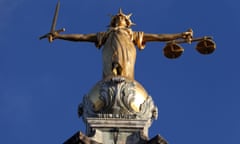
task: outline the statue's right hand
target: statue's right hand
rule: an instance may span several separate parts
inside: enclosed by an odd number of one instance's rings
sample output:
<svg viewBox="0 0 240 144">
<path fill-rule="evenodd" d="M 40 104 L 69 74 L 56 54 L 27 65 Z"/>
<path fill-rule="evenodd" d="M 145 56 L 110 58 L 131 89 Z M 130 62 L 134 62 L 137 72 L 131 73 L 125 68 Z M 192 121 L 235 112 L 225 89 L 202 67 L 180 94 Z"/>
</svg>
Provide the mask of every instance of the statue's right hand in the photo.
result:
<svg viewBox="0 0 240 144">
<path fill-rule="evenodd" d="M 48 39 L 50 43 L 54 41 L 53 40 L 57 39 L 59 37 L 59 33 L 62 32 L 66 31 L 65 30 L 65 28 L 64 28 L 57 30 L 49 33 Z"/>
<path fill-rule="evenodd" d="M 54 38 L 55 40 L 59 34 L 59 32 L 55 31 L 50 33 L 49 34 L 48 39 L 50 43 L 53 42 Z"/>
<path fill-rule="evenodd" d="M 48 33 L 44 35 L 39 38 L 40 40 L 43 39 L 48 38 L 48 39 L 50 43 L 55 39 L 57 38 L 58 33 L 54 32 L 49 32 L 51 33 Z"/>
<path fill-rule="evenodd" d="M 46 38 L 48 38 L 49 42 L 51 43 L 53 40 L 58 38 L 59 37 L 59 33 L 62 32 L 66 31 L 65 30 L 64 28 L 57 30 L 46 34 L 42 36 L 39 38 L 40 40 Z"/>
</svg>

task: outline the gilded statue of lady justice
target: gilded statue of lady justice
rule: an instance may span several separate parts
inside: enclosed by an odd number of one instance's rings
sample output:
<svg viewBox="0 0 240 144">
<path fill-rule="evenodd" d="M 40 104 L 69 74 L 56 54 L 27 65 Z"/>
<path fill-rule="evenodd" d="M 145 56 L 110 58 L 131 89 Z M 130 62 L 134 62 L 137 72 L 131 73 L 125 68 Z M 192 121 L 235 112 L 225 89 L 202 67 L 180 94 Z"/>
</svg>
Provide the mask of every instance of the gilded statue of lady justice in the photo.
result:
<svg viewBox="0 0 240 144">
<path fill-rule="evenodd" d="M 125 15 L 120 8 L 118 15 L 112 16 L 110 24 L 108 30 L 105 32 L 101 32 L 90 34 L 60 34 L 59 35 L 60 31 L 54 31 L 50 32 L 47 36 L 51 41 L 57 39 L 80 42 L 91 42 L 95 43 L 96 47 L 100 48 L 102 47 L 103 72 L 103 79 L 109 76 L 122 76 L 134 80 L 134 69 L 136 57 L 136 50 L 135 46 L 137 46 L 140 50 L 144 49 L 145 43 L 147 42 L 160 41 L 170 41 L 178 39 L 183 39 L 191 42 L 192 37 L 193 33 L 191 30 L 182 33 L 172 34 L 150 34 L 142 32 L 138 32 L 132 31 L 131 26 L 135 24 L 130 20 L 131 14 Z"/>
</svg>

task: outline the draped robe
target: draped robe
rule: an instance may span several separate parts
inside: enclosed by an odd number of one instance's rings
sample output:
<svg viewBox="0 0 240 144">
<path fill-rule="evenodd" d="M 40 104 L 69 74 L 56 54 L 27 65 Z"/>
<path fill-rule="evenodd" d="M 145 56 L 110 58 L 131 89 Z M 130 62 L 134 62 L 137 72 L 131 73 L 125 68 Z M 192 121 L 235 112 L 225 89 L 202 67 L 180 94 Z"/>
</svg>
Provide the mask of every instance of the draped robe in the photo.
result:
<svg viewBox="0 0 240 144">
<path fill-rule="evenodd" d="M 108 76 L 113 75 L 113 64 L 117 64 L 121 70 L 120 74 L 118 75 L 126 77 L 130 79 L 134 79 L 134 71 L 136 56 L 136 50 L 135 45 L 136 45 L 140 48 L 138 49 L 142 49 L 144 48 L 144 44 L 142 42 L 143 36 L 143 32 L 132 32 L 132 30 L 128 28 L 121 28 L 118 27 L 114 28 L 109 28 L 108 32 L 103 32 L 97 33 L 97 41 L 96 46 L 99 47 L 103 46 L 102 52 L 103 68 L 103 78 L 105 78 Z"/>
</svg>

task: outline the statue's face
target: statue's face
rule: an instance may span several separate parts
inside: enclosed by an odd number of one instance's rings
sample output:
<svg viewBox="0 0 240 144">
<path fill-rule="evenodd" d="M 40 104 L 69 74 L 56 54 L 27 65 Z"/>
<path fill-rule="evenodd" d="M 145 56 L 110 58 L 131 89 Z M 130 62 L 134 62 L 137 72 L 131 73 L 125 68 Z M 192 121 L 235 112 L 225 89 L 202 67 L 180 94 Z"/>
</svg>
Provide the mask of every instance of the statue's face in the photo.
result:
<svg viewBox="0 0 240 144">
<path fill-rule="evenodd" d="M 115 22 L 114 20 L 115 26 L 127 26 L 126 20 L 124 16 L 120 15 L 119 15 L 115 17 Z"/>
</svg>

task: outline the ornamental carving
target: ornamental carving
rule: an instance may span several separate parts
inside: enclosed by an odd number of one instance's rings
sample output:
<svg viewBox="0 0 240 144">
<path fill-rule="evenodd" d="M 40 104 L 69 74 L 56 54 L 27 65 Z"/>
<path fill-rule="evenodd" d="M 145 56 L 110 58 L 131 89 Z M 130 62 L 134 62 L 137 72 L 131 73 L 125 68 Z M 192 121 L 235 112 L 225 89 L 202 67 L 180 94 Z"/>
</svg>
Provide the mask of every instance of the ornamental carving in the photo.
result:
<svg viewBox="0 0 240 144">
<path fill-rule="evenodd" d="M 157 119 L 157 108 L 154 104 L 152 99 L 147 93 L 144 89 L 137 81 L 133 81 L 126 79 L 123 77 L 112 77 L 111 79 L 102 81 L 98 83 L 92 91 L 95 91 L 83 97 L 83 103 L 79 105 L 79 115 L 84 117 L 84 119 L 88 117 L 110 118 L 114 118 L 147 119 Z"/>
</svg>

